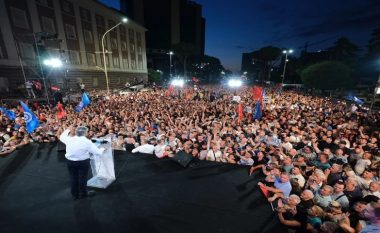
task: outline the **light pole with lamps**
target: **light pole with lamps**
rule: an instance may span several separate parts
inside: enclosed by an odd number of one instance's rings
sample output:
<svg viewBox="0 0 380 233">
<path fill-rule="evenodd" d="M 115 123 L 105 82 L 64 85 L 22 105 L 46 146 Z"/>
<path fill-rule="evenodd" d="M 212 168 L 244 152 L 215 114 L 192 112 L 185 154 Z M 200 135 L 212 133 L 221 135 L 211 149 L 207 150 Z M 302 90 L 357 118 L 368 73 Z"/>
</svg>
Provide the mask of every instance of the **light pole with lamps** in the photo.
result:
<svg viewBox="0 0 380 233">
<path fill-rule="evenodd" d="M 168 53 L 167 53 L 169 56 L 170 65 L 169 70 L 170 74 L 170 78 L 172 78 L 172 55 L 175 53 L 171 51 Z"/>
<path fill-rule="evenodd" d="M 123 18 L 122 21 L 117 24 L 111 28 L 109 29 L 103 34 L 102 39 L 102 51 L 103 55 L 104 69 L 105 76 L 106 80 L 107 90 L 107 95 L 109 95 L 109 83 L 108 79 L 107 68 L 105 52 L 104 41 L 106 34 L 110 32 L 111 31 L 116 28 L 123 23 L 125 23 L 129 20 L 127 18 Z"/>
<path fill-rule="evenodd" d="M 286 66 L 286 65 L 288 61 L 288 54 L 294 53 L 293 52 L 293 50 L 289 49 L 291 50 L 283 50 L 283 52 L 285 55 L 284 67 L 282 76 L 282 80 L 281 84 L 283 85 L 285 76 Z"/>
</svg>

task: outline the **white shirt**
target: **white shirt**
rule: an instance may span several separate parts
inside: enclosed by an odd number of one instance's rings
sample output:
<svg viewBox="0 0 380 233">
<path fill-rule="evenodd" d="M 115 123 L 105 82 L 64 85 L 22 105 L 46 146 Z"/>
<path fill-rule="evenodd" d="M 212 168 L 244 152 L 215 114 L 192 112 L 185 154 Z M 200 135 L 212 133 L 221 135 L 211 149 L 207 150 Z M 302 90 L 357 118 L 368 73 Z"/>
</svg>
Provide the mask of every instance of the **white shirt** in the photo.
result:
<svg viewBox="0 0 380 233">
<path fill-rule="evenodd" d="M 94 143 L 93 143 L 88 139 L 84 136 L 75 136 L 73 137 L 69 136 L 70 130 L 68 129 L 61 134 L 59 139 L 66 145 L 66 152 L 65 156 L 68 160 L 75 161 L 80 161 L 85 160 L 90 158 L 90 153 L 93 154 L 97 154 L 99 155 L 103 153 L 104 149 L 100 149 L 96 147 Z"/>
<path fill-rule="evenodd" d="M 222 155 L 221 151 L 217 151 L 215 152 L 211 149 L 207 152 L 206 159 L 206 160 L 210 161 L 214 161 L 219 160 L 222 156 Z"/>
<path fill-rule="evenodd" d="M 300 186 L 301 187 L 303 188 L 305 184 L 306 180 L 305 182 L 305 178 L 300 174 L 296 175 L 294 175 L 293 174 L 289 176 L 292 178 L 296 178 Z"/>
<path fill-rule="evenodd" d="M 137 147 L 132 150 L 132 153 L 135 153 L 139 152 L 140 153 L 153 154 L 153 153 L 155 149 L 156 148 L 152 145 L 148 144 L 145 144 L 141 145 Z"/>
<path fill-rule="evenodd" d="M 155 157 L 162 158 L 165 150 L 166 145 L 165 144 L 161 145 L 160 144 L 156 145 L 154 149 L 154 154 L 157 156 Z"/>
</svg>

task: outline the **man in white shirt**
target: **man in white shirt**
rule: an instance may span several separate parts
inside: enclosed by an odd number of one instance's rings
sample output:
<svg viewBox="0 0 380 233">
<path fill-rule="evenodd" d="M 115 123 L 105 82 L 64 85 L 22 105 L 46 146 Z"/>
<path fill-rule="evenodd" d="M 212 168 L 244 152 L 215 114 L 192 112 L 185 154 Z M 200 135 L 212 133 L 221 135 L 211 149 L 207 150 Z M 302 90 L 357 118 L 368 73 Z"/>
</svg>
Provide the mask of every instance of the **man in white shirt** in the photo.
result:
<svg viewBox="0 0 380 233">
<path fill-rule="evenodd" d="M 65 156 L 67 159 L 67 164 L 70 176 L 71 186 L 71 193 L 74 200 L 96 195 L 94 191 L 87 191 L 87 176 L 90 165 L 90 153 L 99 155 L 103 153 L 104 148 L 97 148 L 86 136 L 88 131 L 88 127 L 80 126 L 75 129 L 76 136 L 70 136 L 71 127 L 65 130 L 60 136 L 59 140 L 66 145 L 66 152 Z"/>
<path fill-rule="evenodd" d="M 156 148 L 152 145 L 147 143 L 147 142 L 145 139 L 141 141 L 141 145 L 137 147 L 132 150 L 132 153 L 138 153 L 153 154 L 153 153 L 155 149 Z"/>
</svg>

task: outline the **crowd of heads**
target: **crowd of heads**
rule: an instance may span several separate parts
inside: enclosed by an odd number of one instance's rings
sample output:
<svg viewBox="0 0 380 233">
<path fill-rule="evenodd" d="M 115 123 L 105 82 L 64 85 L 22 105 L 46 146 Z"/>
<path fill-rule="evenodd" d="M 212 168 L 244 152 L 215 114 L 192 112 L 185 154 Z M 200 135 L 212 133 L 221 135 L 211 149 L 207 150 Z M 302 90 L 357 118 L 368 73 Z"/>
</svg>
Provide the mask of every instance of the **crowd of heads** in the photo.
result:
<svg viewBox="0 0 380 233">
<path fill-rule="evenodd" d="M 154 154 L 159 158 L 173 155 L 182 150 L 198 159 L 247 166 L 250 176 L 265 176 L 259 186 L 268 191 L 267 196 L 282 223 L 298 231 L 354 232 L 370 221 L 365 210 L 372 208 L 377 211 L 374 218 L 380 220 L 377 201 L 380 197 L 379 136 L 380 114 L 346 102 L 292 91 L 284 91 L 280 94 L 274 89 L 266 89 L 266 101 L 261 103 L 262 115 L 261 119 L 254 119 L 256 102 L 249 87 L 231 91 L 222 87 L 216 86 L 199 89 L 185 88 L 168 94 L 168 90 L 158 89 L 145 92 L 130 93 L 125 95 L 115 94 L 108 95 L 104 92 L 89 92 L 93 103 L 79 112 L 75 112 L 75 104 L 65 104 L 66 118 L 58 119 L 55 106 L 29 104 L 40 120 L 40 126 L 33 133 L 27 134 L 22 113 L 19 108 L 13 108 L 17 115 L 16 119 L 12 121 L 1 114 L 0 140 L 2 150 L 10 152 L 16 148 L 31 143 L 46 143 L 56 142 L 63 130 L 69 126 L 84 126 L 88 127 L 87 138 L 111 137 L 114 149 L 138 152 L 146 152 Z M 238 114 L 238 103 L 233 101 L 233 96 L 240 96 L 243 115 Z"/>
</svg>

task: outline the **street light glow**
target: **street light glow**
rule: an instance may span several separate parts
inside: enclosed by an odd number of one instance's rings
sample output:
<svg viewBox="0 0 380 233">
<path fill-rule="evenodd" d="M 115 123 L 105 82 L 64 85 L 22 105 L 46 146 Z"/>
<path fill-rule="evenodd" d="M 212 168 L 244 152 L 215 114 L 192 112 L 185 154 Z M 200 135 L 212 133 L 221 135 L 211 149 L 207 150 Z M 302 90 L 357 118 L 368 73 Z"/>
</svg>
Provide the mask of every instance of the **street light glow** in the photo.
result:
<svg viewBox="0 0 380 233">
<path fill-rule="evenodd" d="M 128 22 L 128 19 L 126 18 L 122 18 L 122 22 L 124 23 Z"/>
<path fill-rule="evenodd" d="M 184 84 L 184 80 L 182 79 L 174 79 L 174 81 L 173 79 L 171 83 L 173 86 L 177 86 L 182 87 Z"/>
<path fill-rule="evenodd" d="M 62 65 L 62 61 L 60 59 L 56 58 L 50 58 L 52 59 L 47 59 L 43 61 L 43 64 L 47 66 L 49 66 L 53 68 L 60 68 Z"/>
<path fill-rule="evenodd" d="M 293 53 L 293 50 L 291 49 L 289 50 L 283 50 L 284 55 L 285 54 L 289 53 L 289 54 Z"/>
<path fill-rule="evenodd" d="M 242 81 L 240 80 L 235 79 L 231 79 L 228 81 L 228 85 L 231 87 L 240 87 L 242 85 Z"/>
</svg>

